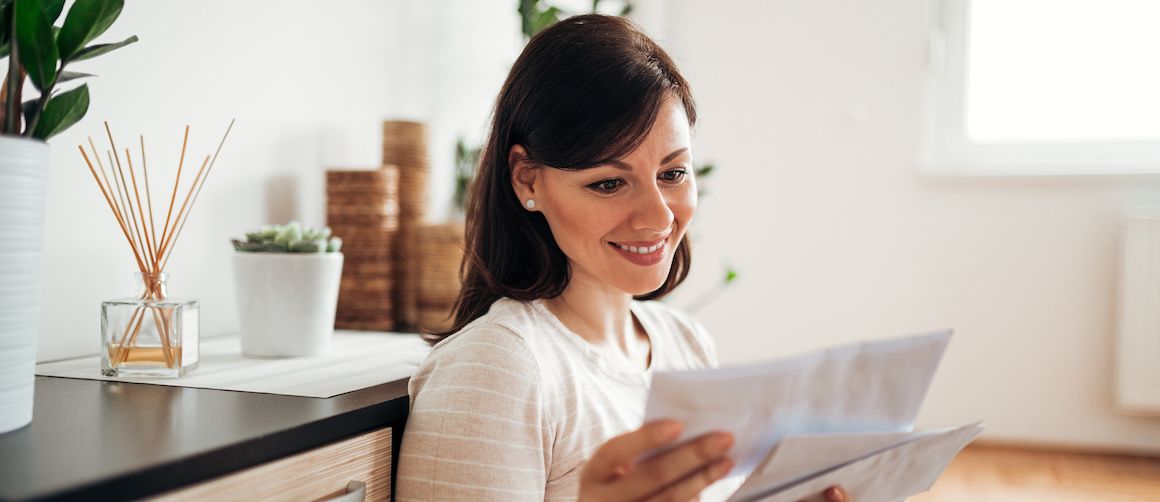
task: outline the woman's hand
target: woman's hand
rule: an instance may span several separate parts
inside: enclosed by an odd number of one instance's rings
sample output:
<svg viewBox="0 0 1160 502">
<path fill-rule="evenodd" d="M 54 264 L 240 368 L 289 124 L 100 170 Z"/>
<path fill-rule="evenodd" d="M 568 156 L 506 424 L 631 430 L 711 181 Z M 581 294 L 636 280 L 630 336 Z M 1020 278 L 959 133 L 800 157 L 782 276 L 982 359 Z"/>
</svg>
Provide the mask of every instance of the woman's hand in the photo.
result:
<svg viewBox="0 0 1160 502">
<path fill-rule="evenodd" d="M 585 466 L 581 474 L 579 501 L 627 501 L 644 500 L 685 501 L 696 498 L 702 489 L 725 476 L 733 467 L 733 461 L 725 456 L 734 443 L 733 435 L 725 432 L 708 433 L 674 449 L 640 463 L 636 460 L 647 451 L 671 443 L 681 434 L 681 425 L 675 421 L 663 420 L 649 423 L 636 430 L 611 439 L 599 448 Z"/>
<path fill-rule="evenodd" d="M 853 502 L 853 499 L 839 486 L 832 486 L 823 491 L 822 495 L 822 499 L 825 502 Z"/>
<path fill-rule="evenodd" d="M 635 460 L 649 450 L 669 444 L 680 435 L 681 425 L 676 421 L 662 420 L 649 423 L 636 430 L 611 439 L 599 448 L 582 470 L 579 498 L 580 502 L 595 501 L 680 501 L 695 500 L 703 489 L 725 476 L 735 465 L 726 455 L 733 445 L 733 436 L 725 431 L 706 434 L 679 447 L 640 463 Z M 819 495 L 824 502 L 854 502 L 840 486 L 831 486 Z"/>
</svg>

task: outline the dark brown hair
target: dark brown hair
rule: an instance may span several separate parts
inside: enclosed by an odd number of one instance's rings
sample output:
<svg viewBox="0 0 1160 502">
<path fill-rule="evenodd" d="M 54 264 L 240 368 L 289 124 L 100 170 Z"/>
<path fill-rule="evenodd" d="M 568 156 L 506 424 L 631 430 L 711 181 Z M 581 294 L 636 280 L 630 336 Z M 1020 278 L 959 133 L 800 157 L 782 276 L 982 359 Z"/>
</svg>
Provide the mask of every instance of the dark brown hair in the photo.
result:
<svg viewBox="0 0 1160 502">
<path fill-rule="evenodd" d="M 649 132 L 666 97 L 673 96 L 680 101 L 692 126 L 696 119 L 695 105 L 689 86 L 665 51 L 626 19 L 593 14 L 570 17 L 534 35 L 513 66 L 496 100 L 490 131 L 468 199 L 465 256 L 461 266 L 463 284 L 454 308 L 454 325 L 449 331 L 428 336 L 433 344 L 485 314 L 495 300 L 505 297 L 523 301 L 559 296 L 567 286 L 571 272 L 567 258 L 557 244 L 542 213 L 524 210 L 512 187 L 509 153 L 513 145 L 523 145 L 532 164 L 564 169 L 587 169 L 622 158 L 641 144 Z M 666 280 L 659 289 L 636 298 L 644 301 L 666 295 L 686 278 L 692 260 L 687 237 L 679 243 Z"/>
</svg>

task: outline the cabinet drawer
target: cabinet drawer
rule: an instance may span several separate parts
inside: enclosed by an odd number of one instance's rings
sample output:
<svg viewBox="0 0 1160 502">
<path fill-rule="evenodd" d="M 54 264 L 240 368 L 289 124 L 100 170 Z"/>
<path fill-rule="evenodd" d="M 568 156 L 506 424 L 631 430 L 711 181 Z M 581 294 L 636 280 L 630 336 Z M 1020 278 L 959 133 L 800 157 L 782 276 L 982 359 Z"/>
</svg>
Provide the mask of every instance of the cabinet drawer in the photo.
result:
<svg viewBox="0 0 1160 502">
<path fill-rule="evenodd" d="M 240 500 L 286 500 L 301 501 L 324 500 L 345 493 L 348 482 L 358 481 L 366 484 L 366 501 L 390 500 L 390 486 L 392 430 L 389 426 L 328 445 L 263 464 L 161 495 L 151 500 L 170 502 L 213 500 L 217 502 Z"/>
</svg>

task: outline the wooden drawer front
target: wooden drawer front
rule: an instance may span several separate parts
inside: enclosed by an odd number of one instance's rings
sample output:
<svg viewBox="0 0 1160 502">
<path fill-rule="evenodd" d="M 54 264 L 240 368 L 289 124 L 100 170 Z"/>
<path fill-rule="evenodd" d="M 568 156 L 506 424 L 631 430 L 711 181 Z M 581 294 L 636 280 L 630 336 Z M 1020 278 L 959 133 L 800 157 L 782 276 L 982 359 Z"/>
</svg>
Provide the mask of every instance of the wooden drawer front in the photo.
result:
<svg viewBox="0 0 1160 502">
<path fill-rule="evenodd" d="M 329 445 L 250 468 L 162 495 L 153 499 L 166 502 L 179 501 L 289 500 L 298 501 L 325 500 L 345 493 L 349 481 L 360 481 L 366 484 L 366 501 L 390 500 L 390 484 L 392 432 L 389 426 Z"/>
</svg>

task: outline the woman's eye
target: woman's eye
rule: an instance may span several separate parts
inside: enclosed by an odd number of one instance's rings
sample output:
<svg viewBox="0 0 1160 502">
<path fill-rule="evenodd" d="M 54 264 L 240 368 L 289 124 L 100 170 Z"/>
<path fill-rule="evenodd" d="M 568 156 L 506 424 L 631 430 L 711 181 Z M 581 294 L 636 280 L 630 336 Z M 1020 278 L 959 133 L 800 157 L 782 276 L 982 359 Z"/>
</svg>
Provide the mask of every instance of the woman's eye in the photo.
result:
<svg viewBox="0 0 1160 502">
<path fill-rule="evenodd" d="M 588 185 L 590 188 L 598 192 L 609 194 L 615 192 L 623 182 L 621 179 L 610 179 Z"/>
<path fill-rule="evenodd" d="M 687 170 L 683 169 L 676 169 L 665 172 L 661 174 L 661 179 L 665 181 L 672 182 L 676 182 L 681 181 L 687 174 Z"/>
</svg>

